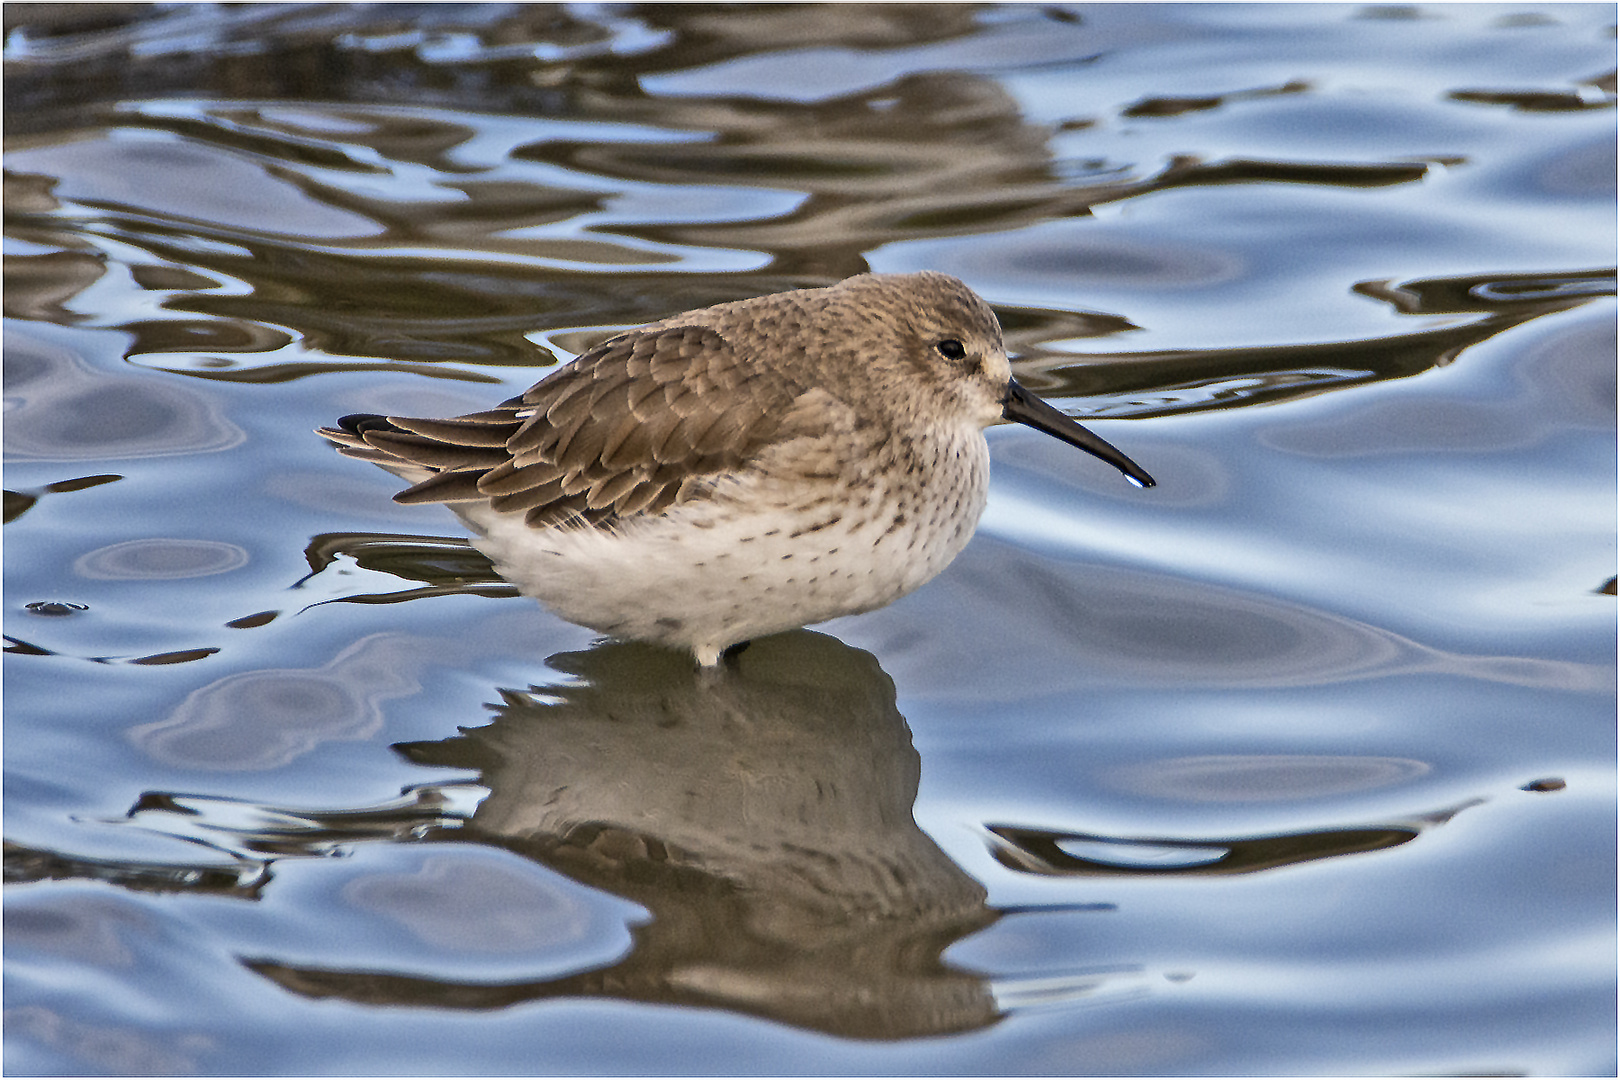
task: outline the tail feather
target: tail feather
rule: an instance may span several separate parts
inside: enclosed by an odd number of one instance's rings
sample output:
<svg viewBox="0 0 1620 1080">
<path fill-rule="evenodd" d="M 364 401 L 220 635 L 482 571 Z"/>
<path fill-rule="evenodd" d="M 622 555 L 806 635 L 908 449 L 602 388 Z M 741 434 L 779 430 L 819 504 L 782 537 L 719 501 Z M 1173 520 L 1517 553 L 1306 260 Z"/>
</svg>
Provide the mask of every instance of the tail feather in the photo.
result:
<svg viewBox="0 0 1620 1080">
<path fill-rule="evenodd" d="M 390 423 L 397 429 L 426 438 L 465 447 L 498 447 L 504 449 L 518 426 L 511 411 L 443 419 L 390 418 Z"/>
<path fill-rule="evenodd" d="M 343 454 L 377 464 L 412 482 L 413 486 L 396 494 L 395 501 L 403 503 L 458 502 L 488 499 L 488 494 L 478 489 L 478 481 L 493 468 L 511 459 L 505 444 L 521 425 L 515 402 L 495 410 L 442 420 L 431 420 L 360 413 L 342 416 L 335 426 L 318 428 L 317 433 L 336 445 Z"/>
<path fill-rule="evenodd" d="M 399 431 L 372 428 L 363 437 L 367 444 L 413 464 L 444 470 L 477 468 L 481 471 L 491 469 L 509 459 L 509 455 L 503 447 L 466 446 Z"/>
</svg>

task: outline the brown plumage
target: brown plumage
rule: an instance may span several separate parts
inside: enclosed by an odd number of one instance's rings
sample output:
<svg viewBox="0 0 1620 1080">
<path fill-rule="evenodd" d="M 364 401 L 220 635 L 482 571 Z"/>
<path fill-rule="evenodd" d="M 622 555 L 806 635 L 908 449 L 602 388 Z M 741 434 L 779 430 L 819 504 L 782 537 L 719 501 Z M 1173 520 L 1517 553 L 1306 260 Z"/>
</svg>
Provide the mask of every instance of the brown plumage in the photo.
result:
<svg viewBox="0 0 1620 1080">
<path fill-rule="evenodd" d="M 709 478 L 739 468 L 764 446 L 783 436 L 782 421 L 806 386 L 780 367 L 741 356 L 713 326 L 665 323 L 615 336 L 493 410 L 448 419 L 354 416 L 318 433 L 370 460 L 437 470 L 396 497 L 400 503 L 456 502 L 486 498 L 497 512 L 524 512 L 527 523 L 541 528 L 573 522 L 600 525 L 637 513 L 658 514 L 676 501 L 699 496 Z"/>
</svg>

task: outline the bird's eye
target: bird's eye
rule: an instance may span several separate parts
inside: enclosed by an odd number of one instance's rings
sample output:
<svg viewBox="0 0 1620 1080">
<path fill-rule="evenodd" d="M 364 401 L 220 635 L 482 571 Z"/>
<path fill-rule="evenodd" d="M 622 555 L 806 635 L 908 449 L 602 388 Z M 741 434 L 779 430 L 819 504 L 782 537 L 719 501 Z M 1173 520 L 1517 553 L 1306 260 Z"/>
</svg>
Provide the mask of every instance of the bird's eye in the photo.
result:
<svg viewBox="0 0 1620 1080">
<path fill-rule="evenodd" d="M 966 355 L 966 351 L 962 341 L 955 339 L 943 339 L 935 344 L 935 349 L 940 355 L 949 360 L 956 361 L 964 359 Z"/>
</svg>

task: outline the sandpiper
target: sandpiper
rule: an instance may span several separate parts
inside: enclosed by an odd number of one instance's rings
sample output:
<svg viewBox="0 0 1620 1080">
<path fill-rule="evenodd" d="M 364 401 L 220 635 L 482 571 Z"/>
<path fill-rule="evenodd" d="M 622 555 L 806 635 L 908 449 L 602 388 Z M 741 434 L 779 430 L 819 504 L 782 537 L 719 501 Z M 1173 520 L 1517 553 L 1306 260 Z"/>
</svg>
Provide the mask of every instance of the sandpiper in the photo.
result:
<svg viewBox="0 0 1620 1080">
<path fill-rule="evenodd" d="M 491 410 L 442 420 L 354 414 L 318 431 L 346 454 L 374 462 L 413 483 L 395 501 L 449 504 L 478 535 L 473 542 L 508 580 L 564 618 L 607 635 L 690 650 L 704 668 L 752 638 L 885 606 L 935 577 L 965 546 L 986 504 L 990 461 L 983 429 L 1004 419 L 1034 427 L 1105 460 L 1142 488 L 1155 483 L 1134 461 L 1013 381 L 998 321 L 988 305 L 961 281 L 942 273 L 863 274 L 828 287 L 769 295 L 680 314 L 612 337 Z"/>
</svg>

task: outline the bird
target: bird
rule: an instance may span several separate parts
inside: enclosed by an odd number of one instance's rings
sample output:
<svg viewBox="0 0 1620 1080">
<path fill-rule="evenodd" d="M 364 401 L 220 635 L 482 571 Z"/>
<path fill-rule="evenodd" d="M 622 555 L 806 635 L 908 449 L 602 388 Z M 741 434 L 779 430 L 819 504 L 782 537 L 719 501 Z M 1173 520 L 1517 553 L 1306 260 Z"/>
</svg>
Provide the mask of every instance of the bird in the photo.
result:
<svg viewBox="0 0 1620 1080">
<path fill-rule="evenodd" d="M 859 274 L 828 286 L 769 294 L 678 314 L 610 337 L 493 409 L 439 420 L 354 413 L 316 431 L 347 455 L 373 462 L 411 483 L 393 497 L 401 504 L 445 503 L 461 517 L 502 577 L 564 619 L 614 638 L 689 651 L 702 670 L 760 637 L 886 606 L 937 576 L 967 544 L 986 505 L 990 470 L 985 428 L 1005 420 L 1031 426 L 1110 463 L 1140 488 L 1156 481 L 1131 459 L 1014 380 L 998 319 L 987 302 L 959 279 L 937 271 Z"/>
</svg>

